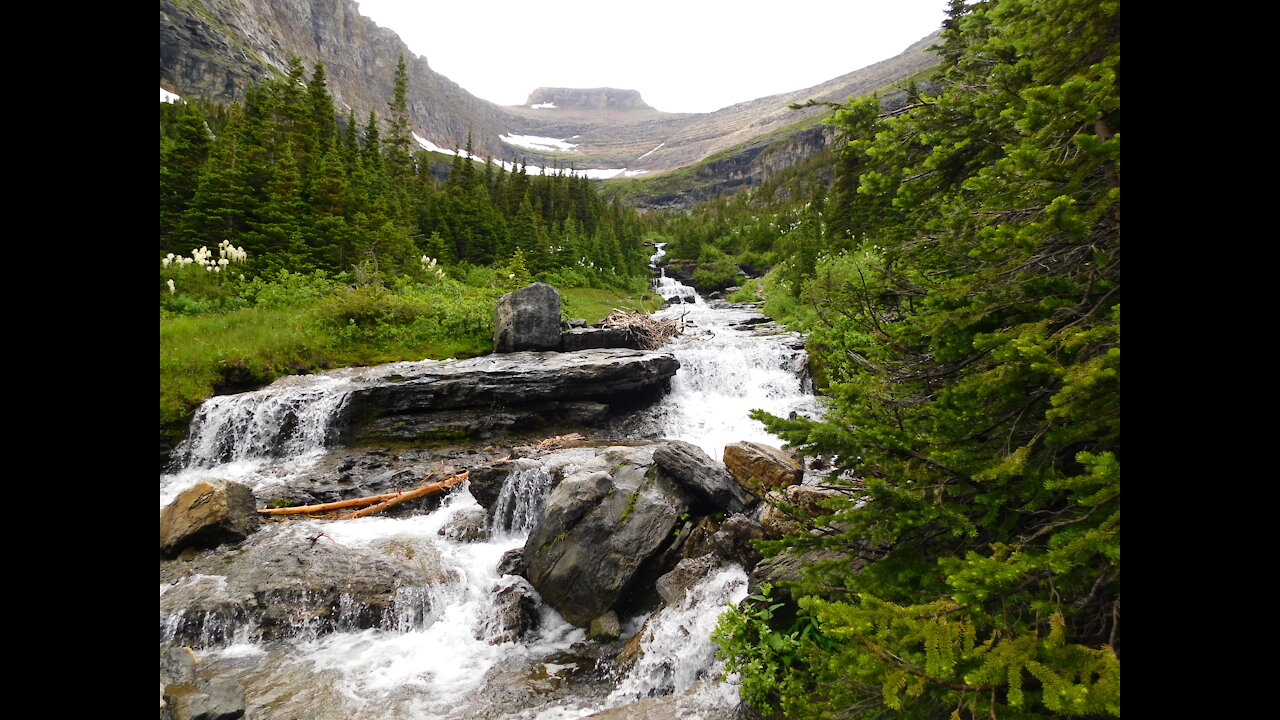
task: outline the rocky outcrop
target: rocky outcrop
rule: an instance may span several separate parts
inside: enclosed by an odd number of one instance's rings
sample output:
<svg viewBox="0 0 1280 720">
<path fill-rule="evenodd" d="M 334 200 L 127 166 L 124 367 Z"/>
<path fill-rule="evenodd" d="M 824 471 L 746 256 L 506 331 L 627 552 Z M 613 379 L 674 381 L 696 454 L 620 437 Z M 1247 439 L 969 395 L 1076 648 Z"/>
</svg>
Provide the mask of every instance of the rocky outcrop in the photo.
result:
<svg viewBox="0 0 1280 720">
<path fill-rule="evenodd" d="M 700 557 L 682 559 L 673 570 L 659 577 L 654 588 L 667 606 L 677 606 L 683 601 L 690 588 L 712 572 L 724 566 L 724 561 L 712 553 Z"/>
<path fill-rule="evenodd" d="M 724 462 L 729 471 L 738 481 L 740 485 L 758 497 L 762 497 L 768 490 L 799 484 L 803 477 L 803 468 L 794 458 L 777 448 L 759 443 L 744 441 L 727 445 L 724 450 Z"/>
<path fill-rule="evenodd" d="M 198 647 L 227 644 L 241 634 L 259 642 L 304 633 L 320 634 L 340 630 L 357 630 L 371 627 L 410 628 L 427 616 L 431 607 L 427 585 L 447 581 L 455 571 L 439 566 L 436 552 L 422 541 L 396 540 L 365 548 L 341 544 L 322 534 L 308 535 L 299 527 L 283 527 L 258 533 L 234 551 L 206 552 L 188 561 L 161 562 L 160 611 L 167 642 Z"/>
<path fill-rule="evenodd" d="M 495 312 L 495 326 L 493 339 L 494 353 L 507 353 L 519 351 L 550 351 L 559 350 L 561 345 L 560 332 L 561 321 L 560 296 L 553 286 L 538 282 L 502 295 L 498 301 Z"/>
<path fill-rule="evenodd" d="M 699 510 L 705 513 L 719 512 L 742 513 L 755 502 L 755 498 L 741 487 L 724 467 L 711 459 L 701 448 L 685 441 L 668 441 L 654 452 L 654 459 L 659 467 L 679 482 L 697 498 L 701 506 Z"/>
<path fill-rule="evenodd" d="M 555 88 L 539 87 L 528 96 L 527 105 L 556 105 L 555 109 L 576 108 L 584 108 L 598 110 L 641 110 L 654 111 L 651 107 L 645 103 L 638 91 L 629 89 L 599 88 L 590 89 L 576 88 Z"/>
<path fill-rule="evenodd" d="M 207 479 L 181 493 L 160 512 L 160 552 L 162 556 L 172 557 L 188 547 L 206 548 L 225 543 L 239 543 L 260 527 L 260 521 L 255 511 L 254 498 L 250 489 L 239 483 L 217 479 Z"/>
<path fill-rule="evenodd" d="M 671 542 L 678 518 L 688 510 L 691 500 L 687 494 L 653 465 L 652 448 L 611 448 L 565 479 L 550 494 L 541 520 L 527 539 L 524 552 L 526 576 L 546 601 L 570 623 L 584 627 L 623 600 L 644 563 Z"/>
<path fill-rule="evenodd" d="M 573 428 L 597 423 L 615 407 L 640 405 L 656 399 L 680 365 L 669 353 L 620 349 L 597 349 L 569 353 L 515 352 L 468 359 L 395 364 L 368 371 L 349 395 L 341 424 L 347 442 L 362 443 L 378 441 L 425 442 L 489 438 L 512 430 L 554 427 Z"/>
<path fill-rule="evenodd" d="M 618 328 L 583 327 L 570 329 L 561 334 L 561 350 L 567 352 L 589 349 L 606 348 L 619 348 L 642 349 L 638 340 L 631 335 L 626 329 Z"/>
</svg>

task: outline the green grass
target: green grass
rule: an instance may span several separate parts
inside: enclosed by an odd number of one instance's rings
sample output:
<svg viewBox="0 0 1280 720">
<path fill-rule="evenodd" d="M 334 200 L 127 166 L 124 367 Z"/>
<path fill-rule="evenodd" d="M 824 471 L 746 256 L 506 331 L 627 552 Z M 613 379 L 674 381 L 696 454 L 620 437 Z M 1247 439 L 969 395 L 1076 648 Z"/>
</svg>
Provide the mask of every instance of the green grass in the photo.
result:
<svg viewBox="0 0 1280 720">
<path fill-rule="evenodd" d="M 589 323 L 595 323 L 607 316 L 615 309 L 638 310 L 648 313 L 652 313 L 661 307 L 663 301 L 661 297 L 649 292 L 630 292 L 606 289 L 586 288 L 558 288 L 562 299 L 562 305 L 569 318 L 584 318 Z"/>
<path fill-rule="evenodd" d="M 160 320 L 160 426 L 162 443 L 175 444 L 185 433 L 191 415 L 201 402 L 220 391 L 238 392 L 266 384 L 281 376 L 339 367 L 370 365 L 394 361 L 472 357 L 492 352 L 492 317 L 498 291 L 485 291 L 456 284 L 442 284 L 429 292 L 418 289 L 380 292 L 340 291 L 320 300 L 275 308 L 252 307 L 223 313 L 163 316 Z M 582 288 L 564 288 L 559 290 L 570 316 L 597 322 L 617 308 L 651 312 L 661 306 L 661 298 L 648 293 Z"/>
</svg>

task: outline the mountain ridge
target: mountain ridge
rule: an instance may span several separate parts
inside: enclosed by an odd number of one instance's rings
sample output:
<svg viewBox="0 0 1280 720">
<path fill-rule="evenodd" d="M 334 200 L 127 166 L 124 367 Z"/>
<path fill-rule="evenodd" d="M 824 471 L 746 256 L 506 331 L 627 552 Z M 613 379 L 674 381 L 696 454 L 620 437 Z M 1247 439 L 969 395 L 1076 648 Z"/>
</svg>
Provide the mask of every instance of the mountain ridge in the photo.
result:
<svg viewBox="0 0 1280 720">
<path fill-rule="evenodd" d="M 737 103 L 709 113 L 668 113 L 648 106 L 637 91 L 612 88 L 536 88 L 524 106 L 502 106 L 479 98 L 431 68 L 426 57 L 413 53 L 395 32 L 362 15 L 355 0 L 161 0 L 161 87 L 171 91 L 224 102 L 240 99 L 246 86 L 262 77 L 284 72 L 290 56 L 299 55 L 308 69 L 323 61 L 329 88 L 337 107 L 351 111 L 362 124 L 371 110 L 385 116 L 398 57 L 404 55 L 409 77 L 409 109 L 414 131 L 440 148 L 459 148 L 470 138 L 475 155 L 503 160 L 586 168 L 622 168 L 654 174 L 691 165 L 733 147 L 773 133 L 827 110 L 821 107 L 792 110 L 787 106 L 812 99 L 839 102 L 887 87 L 937 62 L 925 49 L 938 40 L 936 32 L 915 43 L 898 55 L 808 88 Z M 555 152 L 543 144 L 536 149 L 509 141 L 518 135 L 562 140 L 573 148 Z"/>
</svg>

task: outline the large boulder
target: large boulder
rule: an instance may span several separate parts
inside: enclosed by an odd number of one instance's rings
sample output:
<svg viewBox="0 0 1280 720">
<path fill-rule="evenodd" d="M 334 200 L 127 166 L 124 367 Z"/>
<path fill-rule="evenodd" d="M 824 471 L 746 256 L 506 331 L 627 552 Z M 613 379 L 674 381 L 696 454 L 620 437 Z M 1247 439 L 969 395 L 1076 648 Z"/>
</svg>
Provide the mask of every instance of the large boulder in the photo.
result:
<svg viewBox="0 0 1280 720">
<path fill-rule="evenodd" d="M 225 543 L 239 543 L 259 528 L 261 522 L 256 513 L 254 496 L 247 486 L 235 482 L 218 479 L 207 479 L 182 492 L 160 512 L 160 552 L 162 556 L 173 557 L 187 547 L 209 548 Z"/>
<path fill-rule="evenodd" d="M 162 640 L 167 643 L 200 647 L 223 645 L 247 634 L 251 640 L 270 640 L 302 634 L 318 634 L 378 627 L 412 630 L 430 616 L 432 601 L 428 586 L 452 581 L 458 571 L 442 566 L 437 549 L 429 541 L 392 538 L 366 546 L 341 544 L 326 535 L 293 524 L 273 523 L 235 548 L 208 551 L 189 559 L 160 561 Z"/>
<path fill-rule="evenodd" d="M 803 478 L 803 468 L 793 457 L 777 448 L 760 443 L 745 441 L 727 445 L 724 449 L 723 459 L 728 470 L 738 481 L 740 485 L 758 497 L 762 497 L 770 490 L 800 483 Z"/>
<path fill-rule="evenodd" d="M 654 467 L 651 448 L 619 448 L 612 448 L 587 463 L 556 486 L 548 499 L 541 520 L 528 537 L 524 552 L 526 576 L 541 596 L 569 622 L 582 628 L 629 597 L 634 579 L 646 562 L 671 542 L 677 521 L 689 508 L 691 500 L 686 492 Z"/>
<path fill-rule="evenodd" d="M 660 468 L 679 482 L 697 498 L 702 506 L 697 509 L 704 514 L 723 513 L 743 513 L 756 499 L 741 487 L 724 467 L 713 460 L 700 448 L 688 442 L 675 440 L 664 443 L 654 453 L 654 459 Z"/>
<path fill-rule="evenodd" d="M 494 352 L 505 353 L 528 350 L 537 351 L 554 351 L 560 348 L 561 306 L 559 292 L 546 283 L 537 282 L 504 295 L 499 300 L 495 311 Z"/>
<path fill-rule="evenodd" d="M 640 404 L 657 399 L 680 364 L 670 353 L 624 349 L 589 349 L 570 353 L 516 352 L 465 359 L 400 363 L 330 374 L 351 381 L 339 424 L 348 443 L 453 441 L 493 436 L 509 430 L 551 426 L 567 428 L 597 425 L 615 404 Z"/>
<path fill-rule="evenodd" d="M 570 352 L 587 349 L 606 348 L 621 348 L 642 349 L 639 342 L 630 332 L 622 328 L 604 328 L 587 327 L 583 328 L 574 328 L 564 332 L 561 337 L 561 351 Z"/>
</svg>

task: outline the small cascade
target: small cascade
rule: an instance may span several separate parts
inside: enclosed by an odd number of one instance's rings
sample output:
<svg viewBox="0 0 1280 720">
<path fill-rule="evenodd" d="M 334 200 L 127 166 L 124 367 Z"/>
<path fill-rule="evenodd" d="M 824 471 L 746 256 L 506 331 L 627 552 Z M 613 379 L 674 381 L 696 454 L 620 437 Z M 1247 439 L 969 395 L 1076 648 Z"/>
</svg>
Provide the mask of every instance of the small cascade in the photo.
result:
<svg viewBox="0 0 1280 720">
<path fill-rule="evenodd" d="M 654 314 L 658 317 L 682 317 L 686 325 L 684 335 L 663 348 L 674 355 L 682 366 L 671 382 L 670 392 L 649 412 L 666 437 L 691 442 L 718 460 L 722 455 L 725 444 L 748 440 L 781 447 L 782 441 L 765 431 L 762 425 L 748 416 L 753 409 L 762 409 L 777 416 L 788 417 L 794 414 L 815 417 L 821 415 L 804 368 L 808 362 L 801 336 L 792 332 L 761 336 L 749 329 L 762 318 L 753 307 L 719 302 L 709 304 L 691 287 L 665 276 L 654 279 L 654 289 L 665 297 L 693 297 L 693 302 L 674 303 Z M 659 243 L 651 261 L 655 264 L 666 252 Z"/>
<path fill-rule="evenodd" d="M 494 532 L 527 536 L 539 520 L 548 495 L 554 481 L 553 475 L 541 466 L 517 470 L 510 474 L 503 485 L 491 516 L 490 527 Z"/>
<path fill-rule="evenodd" d="M 175 452 L 175 469 L 208 468 L 227 463 L 256 458 L 298 456 L 323 449 L 331 438 L 334 422 L 347 400 L 350 380 L 335 375 L 304 375 L 286 377 L 261 390 L 211 398 L 202 404 L 193 419 L 189 436 Z"/>
<path fill-rule="evenodd" d="M 715 656 L 716 647 L 710 636 L 727 604 L 740 602 L 747 594 L 747 576 L 740 566 L 733 565 L 709 574 L 689 590 L 683 602 L 675 606 L 662 608 L 646 625 L 641 641 L 643 654 L 609 697 L 609 705 L 620 705 L 637 699 L 687 692 L 704 680 L 718 678 L 723 664 Z"/>
</svg>

